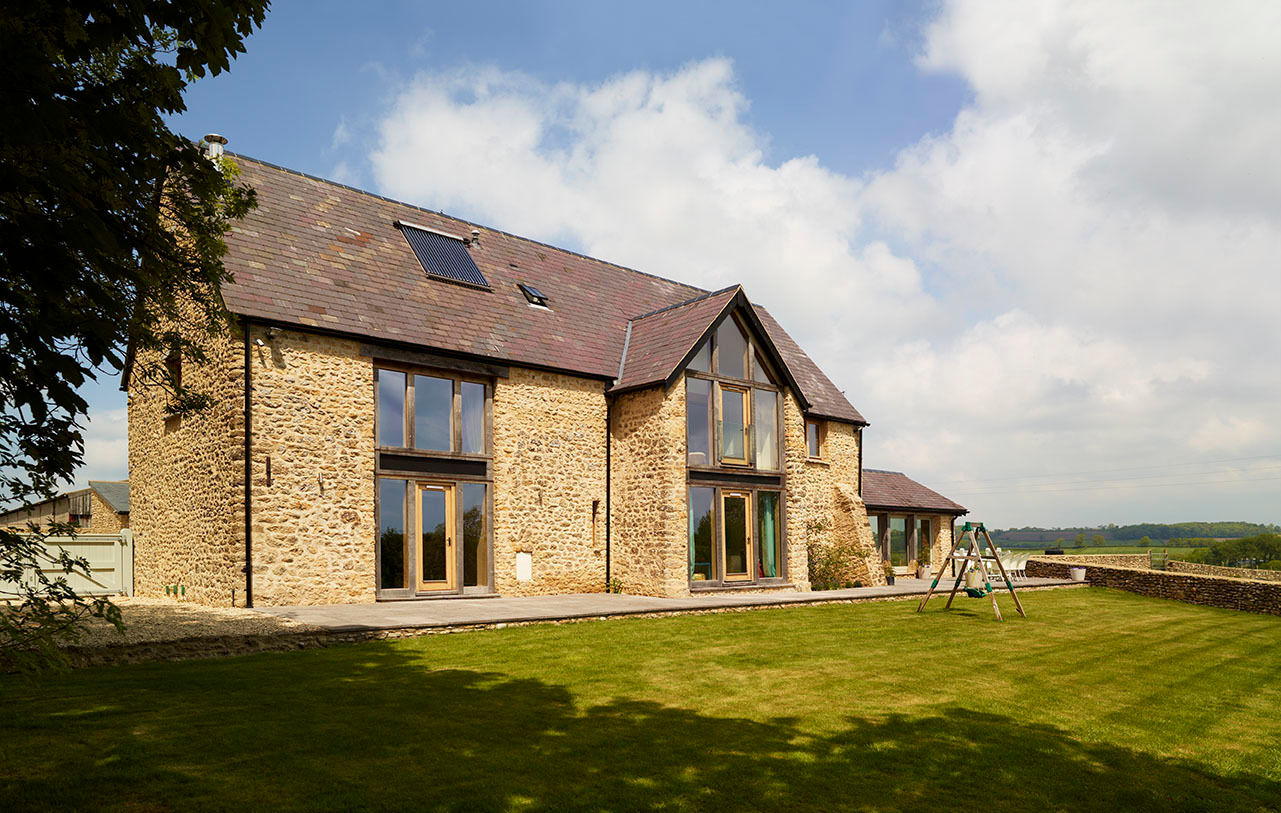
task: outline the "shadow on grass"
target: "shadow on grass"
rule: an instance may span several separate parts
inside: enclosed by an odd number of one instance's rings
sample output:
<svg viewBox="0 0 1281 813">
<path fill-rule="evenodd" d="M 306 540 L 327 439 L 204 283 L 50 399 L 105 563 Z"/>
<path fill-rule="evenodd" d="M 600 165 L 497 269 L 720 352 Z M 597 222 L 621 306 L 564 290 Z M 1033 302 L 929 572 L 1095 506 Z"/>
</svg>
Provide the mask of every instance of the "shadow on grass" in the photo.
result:
<svg viewBox="0 0 1281 813">
<path fill-rule="evenodd" d="M 1257 776 L 1220 776 L 1191 763 L 1104 744 L 1079 742 L 1063 730 L 953 707 L 931 717 L 831 718 L 821 732 L 792 720 L 709 717 L 689 709 L 625 699 L 579 709 L 567 688 L 499 674 L 457 670 L 430 671 L 414 653 L 385 644 L 320 653 L 150 667 L 98 696 L 83 692 L 76 703 L 49 703 L 0 729 L 0 808 L 7 809 L 511 809 L 679 809 L 1030 810 L 1267 810 L 1281 799 L 1281 783 Z"/>
</svg>

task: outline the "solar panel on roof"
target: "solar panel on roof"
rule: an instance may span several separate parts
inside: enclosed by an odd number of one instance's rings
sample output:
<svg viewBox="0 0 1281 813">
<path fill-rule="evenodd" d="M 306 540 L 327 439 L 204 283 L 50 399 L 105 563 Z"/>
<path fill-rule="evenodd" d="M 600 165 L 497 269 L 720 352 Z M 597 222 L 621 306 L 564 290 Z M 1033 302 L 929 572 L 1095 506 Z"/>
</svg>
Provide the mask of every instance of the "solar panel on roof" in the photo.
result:
<svg viewBox="0 0 1281 813">
<path fill-rule="evenodd" d="M 401 222 L 397 222 L 399 227 L 427 275 L 488 289 L 490 285 L 477 266 L 466 245 L 460 239 Z"/>
</svg>

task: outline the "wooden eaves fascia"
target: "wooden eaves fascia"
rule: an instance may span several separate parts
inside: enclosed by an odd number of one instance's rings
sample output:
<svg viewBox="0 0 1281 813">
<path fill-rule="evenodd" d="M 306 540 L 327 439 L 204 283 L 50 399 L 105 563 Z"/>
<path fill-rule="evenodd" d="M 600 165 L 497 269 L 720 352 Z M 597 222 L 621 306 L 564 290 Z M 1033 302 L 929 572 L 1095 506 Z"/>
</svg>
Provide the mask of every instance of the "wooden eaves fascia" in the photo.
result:
<svg viewBox="0 0 1281 813">
<path fill-rule="evenodd" d="M 952 509 L 937 507 L 930 507 L 915 505 L 890 505 L 874 503 L 865 503 L 865 510 L 870 514 L 879 512 L 884 513 L 905 513 L 909 512 L 920 513 L 945 514 L 960 516 L 970 513 L 968 508 Z"/>
</svg>

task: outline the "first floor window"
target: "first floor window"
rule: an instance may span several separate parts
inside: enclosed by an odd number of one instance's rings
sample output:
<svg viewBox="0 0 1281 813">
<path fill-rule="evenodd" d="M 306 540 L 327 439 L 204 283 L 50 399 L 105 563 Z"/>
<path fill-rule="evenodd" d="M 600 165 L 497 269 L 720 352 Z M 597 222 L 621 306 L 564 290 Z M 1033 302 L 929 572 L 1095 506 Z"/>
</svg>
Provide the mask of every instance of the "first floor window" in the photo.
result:
<svg viewBox="0 0 1281 813">
<path fill-rule="evenodd" d="M 746 464 L 748 460 L 747 448 L 748 418 L 747 391 L 740 388 L 721 386 L 721 457 L 723 461 Z"/>
<path fill-rule="evenodd" d="M 816 421 L 807 420 L 806 425 L 806 436 L 808 455 L 811 458 L 820 458 L 822 451 L 822 428 L 820 423 Z"/>
</svg>

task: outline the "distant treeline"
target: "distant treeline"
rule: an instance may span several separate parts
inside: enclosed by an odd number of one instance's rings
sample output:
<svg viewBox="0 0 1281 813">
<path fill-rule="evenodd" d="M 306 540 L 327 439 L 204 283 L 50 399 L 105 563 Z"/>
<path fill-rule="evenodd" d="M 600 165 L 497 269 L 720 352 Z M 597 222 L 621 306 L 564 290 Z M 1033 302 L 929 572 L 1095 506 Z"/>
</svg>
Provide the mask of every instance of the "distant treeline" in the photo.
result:
<svg viewBox="0 0 1281 813">
<path fill-rule="evenodd" d="M 1219 565 L 1260 569 L 1281 570 L 1281 535 L 1266 533 L 1255 536 L 1215 542 L 1206 550 L 1196 551 L 1187 556 L 1188 561 Z"/>
<path fill-rule="evenodd" d="M 1137 544 L 1151 544 L 1173 547 L 1198 547 L 1207 545 L 1214 539 L 1233 539 L 1265 534 L 1281 533 L 1280 525 L 1243 522 L 1185 522 L 1181 523 L 1145 523 L 1119 526 L 1114 524 L 1097 527 L 1048 528 L 1030 527 L 991 530 L 992 539 L 1007 547 L 1035 547 L 1052 544 L 1087 545 L 1100 545 L 1118 542 Z"/>
</svg>

